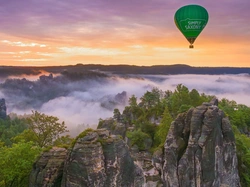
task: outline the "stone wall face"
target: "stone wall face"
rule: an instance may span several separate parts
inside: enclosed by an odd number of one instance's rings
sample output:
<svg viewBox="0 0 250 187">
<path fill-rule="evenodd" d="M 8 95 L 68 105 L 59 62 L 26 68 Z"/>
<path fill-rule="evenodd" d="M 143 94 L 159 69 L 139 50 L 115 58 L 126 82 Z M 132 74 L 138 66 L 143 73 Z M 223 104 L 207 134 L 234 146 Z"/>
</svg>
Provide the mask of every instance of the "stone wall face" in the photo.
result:
<svg viewBox="0 0 250 187">
<path fill-rule="evenodd" d="M 165 144 L 163 174 L 163 179 L 165 186 L 170 187 L 174 186 L 185 187 L 211 187 L 211 186 L 215 187 L 226 186 L 235 187 L 240 186 L 240 182 L 238 173 L 237 164 L 236 148 L 234 136 L 231 127 L 230 122 L 221 110 L 219 110 L 217 106 L 212 103 L 204 103 L 203 105 L 191 110 L 185 115 L 181 114 L 177 118 L 171 125 L 169 133 Z"/>
</svg>

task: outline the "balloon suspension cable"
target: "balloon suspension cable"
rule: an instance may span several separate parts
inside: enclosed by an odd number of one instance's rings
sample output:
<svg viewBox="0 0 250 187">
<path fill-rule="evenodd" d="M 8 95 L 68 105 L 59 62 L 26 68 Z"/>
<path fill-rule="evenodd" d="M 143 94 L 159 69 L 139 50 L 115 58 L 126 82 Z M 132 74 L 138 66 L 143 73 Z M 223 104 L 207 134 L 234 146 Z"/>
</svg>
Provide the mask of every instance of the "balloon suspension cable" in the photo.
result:
<svg viewBox="0 0 250 187">
<path fill-rule="evenodd" d="M 189 48 L 193 48 L 195 47 L 191 44 L 190 43 Z"/>
</svg>

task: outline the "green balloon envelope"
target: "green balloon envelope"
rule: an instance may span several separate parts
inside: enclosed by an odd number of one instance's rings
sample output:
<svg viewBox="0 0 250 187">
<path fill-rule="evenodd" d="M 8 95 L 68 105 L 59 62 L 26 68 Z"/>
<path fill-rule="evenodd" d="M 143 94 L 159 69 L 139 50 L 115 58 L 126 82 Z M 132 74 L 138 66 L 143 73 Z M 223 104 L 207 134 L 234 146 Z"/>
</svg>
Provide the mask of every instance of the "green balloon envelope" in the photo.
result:
<svg viewBox="0 0 250 187">
<path fill-rule="evenodd" d="M 188 6 L 184 6 L 177 10 L 174 17 L 175 23 L 178 28 L 190 43 L 190 48 L 193 48 L 193 44 L 195 40 L 207 24 L 209 17 L 207 10 L 203 7 L 199 5 L 186 5 Z"/>
</svg>

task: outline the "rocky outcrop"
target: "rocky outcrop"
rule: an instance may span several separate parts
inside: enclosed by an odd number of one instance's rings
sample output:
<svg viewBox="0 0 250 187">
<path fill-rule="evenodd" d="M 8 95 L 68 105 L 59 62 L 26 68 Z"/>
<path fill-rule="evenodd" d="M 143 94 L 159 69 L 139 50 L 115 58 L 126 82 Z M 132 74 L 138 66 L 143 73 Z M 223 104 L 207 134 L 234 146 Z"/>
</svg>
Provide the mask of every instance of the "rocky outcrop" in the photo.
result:
<svg viewBox="0 0 250 187">
<path fill-rule="evenodd" d="M 100 99 L 101 105 L 102 107 L 112 111 L 119 106 L 125 106 L 128 99 L 127 92 L 125 91 L 122 92 L 115 95 L 107 95 L 103 97 Z"/>
<path fill-rule="evenodd" d="M 33 165 L 33 169 L 30 176 L 29 185 L 31 187 L 42 187 L 47 186 L 60 187 L 61 185 L 62 178 L 63 174 L 64 163 L 67 155 L 67 150 L 63 148 L 53 148 L 47 152 L 44 152 L 40 157 L 37 162 Z"/>
<path fill-rule="evenodd" d="M 5 99 L 1 98 L 3 99 L 0 99 L 0 118 L 2 119 L 6 119 L 7 115 L 6 112 L 6 108 Z"/>
<path fill-rule="evenodd" d="M 127 187 L 138 186 L 142 186 L 143 180 L 143 175 L 141 170 L 138 166 L 134 164 L 132 157 L 131 157 L 127 146 L 120 136 L 110 135 L 109 131 L 104 129 L 99 129 L 89 133 L 85 136 L 81 138 L 78 138 L 73 148 L 70 152 L 65 163 L 62 186 L 82 186 L 105 187 L 120 186 Z"/>
<path fill-rule="evenodd" d="M 126 126 L 122 123 L 118 122 L 119 121 L 112 119 L 114 118 L 110 118 L 105 120 L 100 121 L 97 127 L 97 129 L 102 129 L 104 128 L 110 131 L 111 134 L 116 135 L 120 135 L 124 138 L 125 138 L 126 130 L 127 130 Z"/>
<path fill-rule="evenodd" d="M 238 176 L 236 150 L 235 141 L 229 120 L 225 115 L 216 105 L 219 102 L 215 99 L 208 103 L 204 103 L 200 106 L 190 110 L 185 114 L 180 114 L 174 122 L 172 122 L 164 147 L 164 161 L 162 178 L 166 187 L 171 187 L 175 186 L 182 187 L 199 187 L 197 186 L 206 187 L 227 187 L 225 186 L 235 187 L 240 186 L 239 175 Z"/>
</svg>

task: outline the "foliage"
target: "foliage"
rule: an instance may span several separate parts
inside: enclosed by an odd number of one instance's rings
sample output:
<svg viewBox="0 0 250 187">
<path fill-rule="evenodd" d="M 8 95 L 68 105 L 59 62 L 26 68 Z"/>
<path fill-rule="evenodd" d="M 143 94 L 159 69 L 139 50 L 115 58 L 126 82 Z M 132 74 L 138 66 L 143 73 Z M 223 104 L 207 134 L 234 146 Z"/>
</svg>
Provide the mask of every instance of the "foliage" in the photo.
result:
<svg viewBox="0 0 250 187">
<path fill-rule="evenodd" d="M 185 105 L 181 105 L 178 111 L 178 113 L 182 113 L 188 111 L 191 107 L 192 109 L 192 105 L 188 105 L 184 104 Z"/>
<path fill-rule="evenodd" d="M 34 113 L 29 117 L 27 119 L 28 129 L 15 138 L 15 142 L 16 141 L 24 140 L 25 142 L 32 141 L 37 145 L 40 147 L 44 147 L 48 146 L 53 145 L 53 142 L 60 137 L 60 134 L 67 132 L 64 122 L 60 123 L 58 122 L 59 118 L 52 116 L 48 116 L 42 113 L 31 111 Z"/>
<path fill-rule="evenodd" d="M 160 146 L 163 147 L 163 145 L 166 139 L 171 123 L 173 120 L 171 116 L 167 107 L 166 107 L 164 111 L 163 117 L 160 124 L 157 128 L 154 138 L 154 146 L 156 147 Z"/>
<path fill-rule="evenodd" d="M 129 126 L 133 124 L 136 131 L 142 132 L 146 134 L 154 140 L 153 145 L 155 149 L 159 146 L 163 146 L 171 123 L 172 121 L 179 113 L 188 111 L 191 108 L 199 105 L 203 102 L 207 102 L 211 100 L 213 96 L 208 96 L 204 94 L 199 94 L 199 92 L 193 88 L 190 92 L 188 88 L 181 84 L 178 84 L 174 92 L 168 90 L 164 92 L 158 88 L 154 88 L 150 91 L 148 91 L 141 97 L 139 101 L 137 99 L 133 94 L 129 101 L 129 106 L 126 106 L 122 114 L 122 118 L 124 122 Z M 118 114 L 118 111 L 115 112 Z"/>
<path fill-rule="evenodd" d="M 169 109 L 170 112 L 173 118 L 175 118 L 178 114 L 179 113 L 187 111 L 189 108 L 198 106 L 202 104 L 203 102 L 207 102 L 211 100 L 213 96 L 209 96 L 204 94 L 199 94 L 199 92 L 198 91 L 194 89 L 190 91 L 189 92 L 188 88 L 181 84 L 179 84 L 173 93 L 169 92 L 167 94 L 167 96 L 166 96 Z"/>
<path fill-rule="evenodd" d="M 68 135 L 64 136 L 62 136 L 57 139 L 53 142 L 53 146 L 66 148 L 67 149 L 71 144 L 74 139 L 72 138 Z"/>
<path fill-rule="evenodd" d="M 0 186 L 12 186 L 19 187 L 28 186 L 28 180 L 30 172 L 32 168 L 32 166 L 37 156 L 40 154 L 41 150 L 40 148 L 36 146 L 31 142 L 26 143 L 22 142 L 21 142 L 17 144 L 13 144 L 11 148 L 5 147 L 0 148 Z"/>
<path fill-rule="evenodd" d="M 129 104 L 133 109 L 133 107 L 137 107 L 137 97 L 136 99 L 135 95 L 132 95 L 129 99 Z"/>
<path fill-rule="evenodd" d="M 11 146 L 13 142 L 12 139 L 14 137 L 21 133 L 26 129 L 28 128 L 27 124 L 25 120 L 26 119 L 20 119 L 16 118 L 12 119 L 8 118 L 6 120 L 0 119 L 0 141 L 1 141 L 7 146 Z"/>
<path fill-rule="evenodd" d="M 238 104 L 234 101 L 230 101 L 224 98 L 224 100 L 223 98 L 219 104 L 219 107 L 227 114 L 232 124 L 233 125 L 234 125 L 238 128 L 240 132 L 247 134 L 249 133 L 250 129 L 250 108 L 245 105 L 239 104 Z"/>
<path fill-rule="evenodd" d="M 113 112 L 113 118 L 118 121 L 122 120 L 121 119 L 121 114 L 119 110 L 120 109 L 115 108 Z"/>
<path fill-rule="evenodd" d="M 250 186 L 250 169 L 249 171 L 250 165 L 250 138 L 245 135 L 240 133 L 238 129 L 234 126 L 233 130 L 235 135 L 236 140 L 236 144 L 238 161 L 238 166 L 241 183 L 241 185 L 242 187 L 246 187 Z"/>
<path fill-rule="evenodd" d="M 141 150 L 145 150 L 145 141 L 146 139 L 150 139 L 150 136 L 149 135 L 145 133 L 140 130 L 134 130 L 136 131 L 129 132 L 128 131 L 126 135 L 131 141 L 132 146 L 135 145 L 137 145 L 140 151 Z"/>
</svg>

